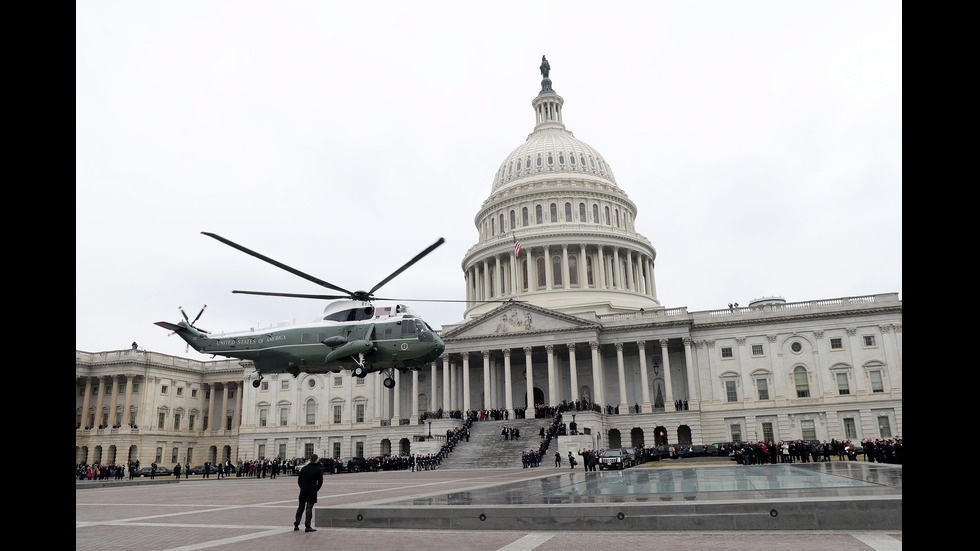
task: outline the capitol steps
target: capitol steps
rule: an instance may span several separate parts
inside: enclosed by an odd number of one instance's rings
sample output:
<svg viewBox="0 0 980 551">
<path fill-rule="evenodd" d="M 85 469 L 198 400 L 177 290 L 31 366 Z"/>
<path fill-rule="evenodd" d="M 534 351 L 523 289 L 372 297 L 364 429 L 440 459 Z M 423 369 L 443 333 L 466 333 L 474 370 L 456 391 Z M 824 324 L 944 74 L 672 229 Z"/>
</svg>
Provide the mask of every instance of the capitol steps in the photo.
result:
<svg viewBox="0 0 980 551">
<path fill-rule="evenodd" d="M 513 419 L 509 420 L 489 420 L 473 422 L 470 428 L 470 439 L 457 444 L 448 458 L 441 460 L 440 469 L 514 468 L 522 466 L 522 454 L 529 450 L 537 450 L 543 440 L 540 436 L 541 427 L 548 427 L 551 419 Z M 519 428 L 520 439 L 501 439 L 501 430 L 503 426 Z"/>
</svg>

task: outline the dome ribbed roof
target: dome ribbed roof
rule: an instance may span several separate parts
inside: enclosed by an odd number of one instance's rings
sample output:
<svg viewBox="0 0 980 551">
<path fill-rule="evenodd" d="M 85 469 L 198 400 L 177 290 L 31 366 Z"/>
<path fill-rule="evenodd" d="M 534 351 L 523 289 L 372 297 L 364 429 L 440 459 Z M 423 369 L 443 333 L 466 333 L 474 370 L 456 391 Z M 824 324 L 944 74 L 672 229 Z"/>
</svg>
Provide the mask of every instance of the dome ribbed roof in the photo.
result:
<svg viewBox="0 0 980 551">
<path fill-rule="evenodd" d="M 574 137 L 572 133 L 562 128 L 545 128 L 533 132 L 524 143 L 513 150 L 502 162 L 494 178 L 492 191 L 495 192 L 502 188 L 541 176 L 552 178 L 565 174 L 570 178 L 584 178 L 603 180 L 615 186 L 616 182 L 611 168 L 605 160 L 593 147 Z"/>
</svg>

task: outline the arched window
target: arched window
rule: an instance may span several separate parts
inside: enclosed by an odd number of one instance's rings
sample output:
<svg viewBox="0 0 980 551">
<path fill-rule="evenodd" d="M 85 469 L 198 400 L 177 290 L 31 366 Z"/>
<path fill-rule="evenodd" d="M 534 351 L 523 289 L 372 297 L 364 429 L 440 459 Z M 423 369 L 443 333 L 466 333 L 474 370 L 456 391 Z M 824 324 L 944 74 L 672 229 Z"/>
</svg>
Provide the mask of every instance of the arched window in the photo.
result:
<svg viewBox="0 0 980 551">
<path fill-rule="evenodd" d="M 557 204 L 555 203 L 551 203 L 550 208 L 551 223 L 556 223 L 558 218 L 557 211 Z"/>
<path fill-rule="evenodd" d="M 553 161 L 553 155 L 550 153 L 549 152 L 547 159 L 547 164 L 550 166 L 554 164 Z"/>
<path fill-rule="evenodd" d="M 798 398 L 805 398 L 810 396 L 807 371 L 803 366 L 799 366 L 794 369 L 794 381 Z"/>
<path fill-rule="evenodd" d="M 499 227 L 502 234 L 506 231 L 505 226 L 504 214 L 502 212 L 499 216 Z"/>
<path fill-rule="evenodd" d="M 537 275 L 537 287 L 540 289 L 545 288 L 547 284 L 546 282 L 545 261 L 545 257 L 538 257 L 536 261 Z"/>
<path fill-rule="evenodd" d="M 496 222 L 492 217 L 490 221 L 491 223 L 491 236 L 496 235 Z"/>
<path fill-rule="evenodd" d="M 597 224 L 601 223 L 600 222 L 598 206 L 595 203 L 593 206 L 593 222 Z"/>
<path fill-rule="evenodd" d="M 594 287 L 593 266 L 592 258 L 588 256 L 586 257 L 587 279 L 587 284 Z"/>
<path fill-rule="evenodd" d="M 542 164 L 542 159 L 540 155 L 538 155 L 536 161 L 536 166 L 540 167 Z"/>
<path fill-rule="evenodd" d="M 536 224 L 542 224 L 543 222 L 543 213 L 542 206 L 539 204 L 535 206 Z"/>
<path fill-rule="evenodd" d="M 585 203 L 580 203 L 579 208 L 579 221 L 582 222 L 586 222 L 586 208 Z"/>
<path fill-rule="evenodd" d="M 523 207 L 522 210 L 522 227 L 525 227 L 529 225 L 529 212 L 527 207 Z"/>
<path fill-rule="evenodd" d="M 314 425 L 316 422 L 316 404 L 315 400 L 311 399 L 306 402 L 305 412 L 306 420 L 306 425 Z"/>
<path fill-rule="evenodd" d="M 618 208 L 617 210 L 616 208 L 614 212 L 615 216 L 615 222 L 617 227 L 620 227 L 620 221 Z"/>
<path fill-rule="evenodd" d="M 607 205 L 604 209 L 605 217 L 605 221 L 606 225 L 611 225 L 610 213 L 610 209 Z"/>
<path fill-rule="evenodd" d="M 552 259 L 552 265 L 553 285 L 558 286 L 563 285 L 562 268 L 562 264 L 561 257 L 556 255 Z"/>
<path fill-rule="evenodd" d="M 510 176 L 512 174 L 513 170 L 513 165 L 511 162 L 508 166 L 508 176 Z"/>
<path fill-rule="evenodd" d="M 526 160 L 525 167 L 526 169 L 530 169 L 531 167 L 531 159 L 529 155 Z"/>
<path fill-rule="evenodd" d="M 565 204 L 565 221 L 567 222 L 571 222 L 572 220 L 572 208 L 571 203 L 567 202 Z"/>
<path fill-rule="evenodd" d="M 514 230 L 516 226 L 516 213 L 513 209 L 510 212 L 510 230 Z"/>
<path fill-rule="evenodd" d="M 569 285 L 575 286 L 578 285 L 578 280 L 577 276 L 578 272 L 577 265 L 577 260 L 576 256 L 569 256 L 568 262 L 569 272 Z"/>
</svg>

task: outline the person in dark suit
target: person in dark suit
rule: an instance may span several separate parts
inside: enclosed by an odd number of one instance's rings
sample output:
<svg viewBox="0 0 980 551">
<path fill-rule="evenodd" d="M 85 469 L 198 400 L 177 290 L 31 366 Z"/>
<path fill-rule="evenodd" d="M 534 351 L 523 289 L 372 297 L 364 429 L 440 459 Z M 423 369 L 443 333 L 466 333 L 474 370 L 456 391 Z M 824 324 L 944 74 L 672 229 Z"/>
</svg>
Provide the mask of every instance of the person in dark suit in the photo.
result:
<svg viewBox="0 0 980 551">
<path fill-rule="evenodd" d="M 305 509 L 305 531 L 310 532 L 317 531 L 312 526 L 313 507 L 317 500 L 317 494 L 323 483 L 323 472 L 320 466 L 318 456 L 314 454 L 310 457 L 310 462 L 300 470 L 298 477 L 298 485 L 300 489 L 299 498 L 299 504 L 294 523 L 294 531 L 299 530 L 299 523 Z"/>
</svg>

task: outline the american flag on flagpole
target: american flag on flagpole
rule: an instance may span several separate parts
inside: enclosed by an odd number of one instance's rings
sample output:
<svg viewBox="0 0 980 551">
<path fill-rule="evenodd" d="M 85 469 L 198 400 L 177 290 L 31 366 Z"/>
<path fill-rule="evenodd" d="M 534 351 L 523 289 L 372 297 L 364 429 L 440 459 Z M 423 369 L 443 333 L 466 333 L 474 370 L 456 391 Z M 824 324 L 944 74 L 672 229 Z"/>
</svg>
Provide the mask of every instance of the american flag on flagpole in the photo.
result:
<svg viewBox="0 0 980 551">
<path fill-rule="evenodd" d="M 513 237 L 514 243 L 515 256 L 519 256 L 520 254 L 521 249 L 521 245 L 520 241 L 516 238 L 516 233 Z"/>
</svg>

